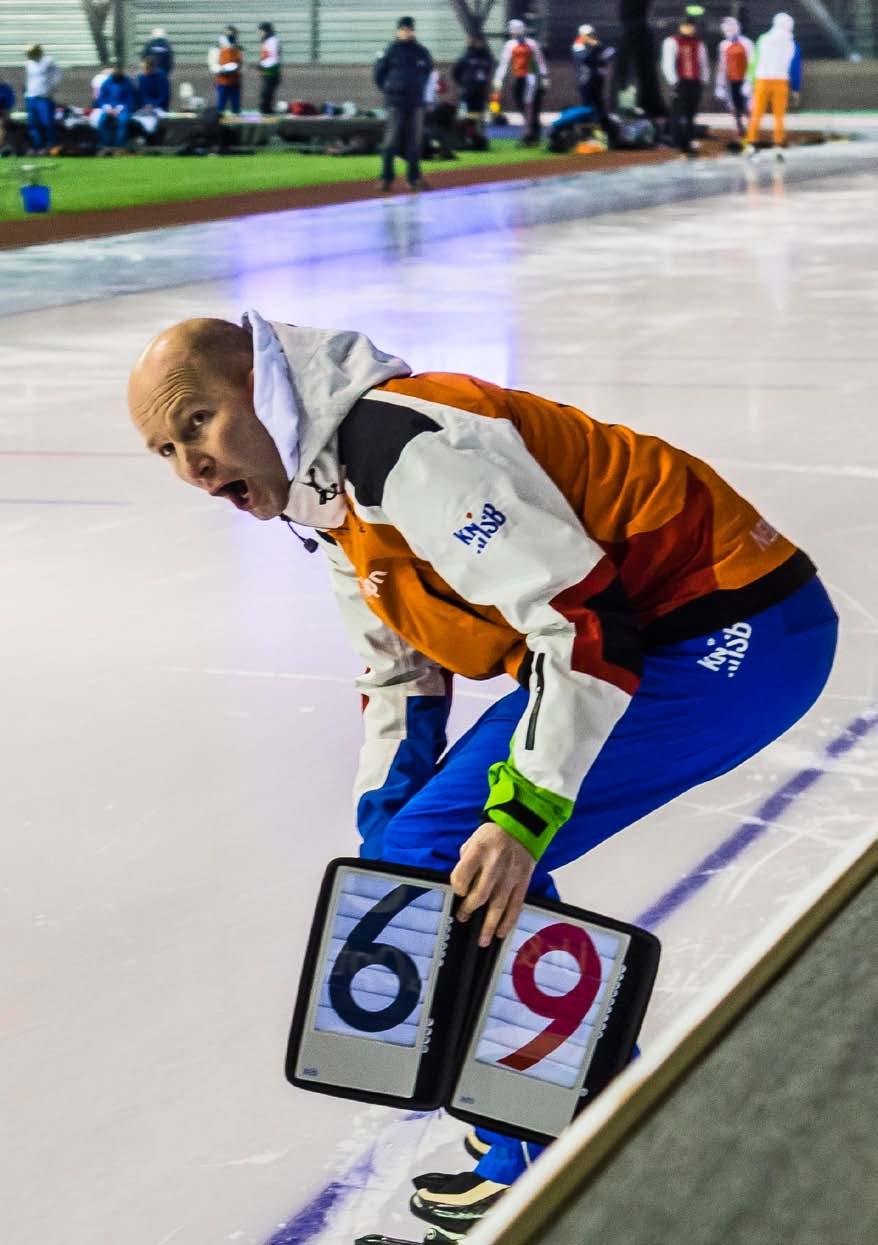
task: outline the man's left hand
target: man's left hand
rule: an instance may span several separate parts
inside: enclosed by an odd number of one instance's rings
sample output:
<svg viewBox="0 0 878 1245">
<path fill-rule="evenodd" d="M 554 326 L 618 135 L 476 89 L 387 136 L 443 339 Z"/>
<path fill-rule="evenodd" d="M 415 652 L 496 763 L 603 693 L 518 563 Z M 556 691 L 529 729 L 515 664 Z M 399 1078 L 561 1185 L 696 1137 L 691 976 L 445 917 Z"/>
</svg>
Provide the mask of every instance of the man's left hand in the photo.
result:
<svg viewBox="0 0 878 1245">
<path fill-rule="evenodd" d="M 505 937 L 514 927 L 522 908 L 536 863 L 526 848 L 494 822 L 486 821 L 460 848 L 460 860 L 450 877 L 455 893 L 464 898 L 456 916 L 459 921 L 466 922 L 477 908 L 488 905 L 479 941 L 481 947 L 487 947 L 494 936 Z"/>
</svg>

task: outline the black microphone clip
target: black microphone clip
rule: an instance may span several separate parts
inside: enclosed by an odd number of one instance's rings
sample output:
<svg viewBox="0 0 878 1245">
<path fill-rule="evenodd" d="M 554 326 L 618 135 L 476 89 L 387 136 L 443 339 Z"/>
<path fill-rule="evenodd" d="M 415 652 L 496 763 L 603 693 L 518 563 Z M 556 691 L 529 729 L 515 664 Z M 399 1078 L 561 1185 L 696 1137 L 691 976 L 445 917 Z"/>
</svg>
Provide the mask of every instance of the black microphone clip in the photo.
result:
<svg viewBox="0 0 878 1245">
<path fill-rule="evenodd" d="M 287 526 L 290 531 L 303 545 L 306 551 L 310 553 L 316 552 L 319 547 L 317 540 L 311 537 L 305 538 L 299 533 L 287 515 L 281 514 L 280 516 Z"/>
</svg>

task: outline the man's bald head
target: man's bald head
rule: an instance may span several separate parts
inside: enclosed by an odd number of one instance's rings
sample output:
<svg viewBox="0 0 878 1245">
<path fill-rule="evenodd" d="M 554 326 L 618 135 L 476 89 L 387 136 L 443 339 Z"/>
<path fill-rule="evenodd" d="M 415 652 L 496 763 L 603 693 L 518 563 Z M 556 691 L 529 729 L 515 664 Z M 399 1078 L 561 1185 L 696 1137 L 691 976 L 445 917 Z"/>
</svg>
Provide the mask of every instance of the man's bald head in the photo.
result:
<svg viewBox="0 0 878 1245">
<path fill-rule="evenodd" d="M 279 453 L 253 408 L 253 350 L 251 334 L 240 326 L 221 319 L 199 318 L 187 320 L 163 331 L 149 343 L 132 370 L 128 388 L 129 410 L 149 449 L 172 462 L 179 477 L 216 495 L 221 494 L 258 517 L 267 518 L 282 512 L 289 486 Z"/>
<path fill-rule="evenodd" d="M 203 317 L 183 321 L 161 332 L 147 346 L 133 368 L 129 382 L 129 402 L 133 419 L 138 422 L 137 411 L 150 387 L 167 378 L 168 373 L 188 372 L 210 387 L 225 383 L 235 388 L 245 385 L 253 364 L 252 336 L 247 329 L 228 321 Z"/>
</svg>

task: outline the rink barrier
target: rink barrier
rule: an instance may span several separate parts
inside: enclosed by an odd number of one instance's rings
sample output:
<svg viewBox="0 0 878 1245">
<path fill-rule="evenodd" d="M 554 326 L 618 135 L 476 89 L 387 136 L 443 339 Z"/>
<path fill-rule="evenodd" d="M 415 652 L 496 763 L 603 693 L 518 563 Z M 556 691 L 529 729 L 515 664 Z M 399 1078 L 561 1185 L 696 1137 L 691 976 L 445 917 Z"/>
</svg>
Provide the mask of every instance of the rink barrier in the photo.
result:
<svg viewBox="0 0 878 1245">
<path fill-rule="evenodd" d="M 766 157 L 752 163 L 736 156 L 682 164 L 675 161 L 593 174 L 562 175 L 436 191 L 426 196 L 403 196 L 309 209 L 300 209 L 86 240 L 36 245 L 0 252 L 0 278 L 5 292 L 0 316 L 204 281 L 241 280 L 248 274 L 274 268 L 349 258 L 361 254 L 385 254 L 400 257 L 454 239 L 497 231 L 560 223 L 771 187 L 778 176 L 790 187 L 828 177 L 849 175 L 878 170 L 878 141 L 842 141 L 790 151 L 781 167 Z M 265 229 L 271 228 L 272 247 L 265 247 Z"/>
<path fill-rule="evenodd" d="M 710 1010 L 692 1007 L 682 1014 L 680 1021 L 607 1090 L 588 1112 L 583 1114 L 514 1187 L 488 1219 L 467 1237 L 467 1245 L 534 1245 L 550 1239 L 548 1232 L 554 1219 L 580 1196 L 622 1145 L 731 1026 L 878 871 L 878 845 L 873 842 L 859 855 L 849 854 L 827 890 L 825 877 L 808 894 L 808 906 L 790 925 L 784 916 L 767 928 L 758 953 L 743 977 L 738 977 L 743 957 L 737 959 L 719 979 L 711 997 L 715 1000 Z"/>
<path fill-rule="evenodd" d="M 770 923 L 750 948 L 734 959 L 715 981 L 708 995 L 682 1012 L 679 1019 L 594 1102 L 514 1186 L 488 1218 L 467 1237 L 467 1245 L 534 1245 L 550 1239 L 550 1226 L 584 1191 L 618 1150 L 724 1034 L 878 871 L 878 842 L 872 832 L 844 852 L 834 866 Z M 865 720 L 872 725 L 878 722 L 878 714 Z"/>
</svg>

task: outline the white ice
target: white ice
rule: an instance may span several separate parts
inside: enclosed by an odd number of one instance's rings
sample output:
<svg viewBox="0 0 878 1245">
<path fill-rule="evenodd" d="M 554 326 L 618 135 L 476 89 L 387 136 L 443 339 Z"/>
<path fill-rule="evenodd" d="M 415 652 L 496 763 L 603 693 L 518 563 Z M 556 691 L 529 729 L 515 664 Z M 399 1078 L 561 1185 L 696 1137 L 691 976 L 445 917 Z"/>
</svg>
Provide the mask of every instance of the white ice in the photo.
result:
<svg viewBox="0 0 878 1245">
<path fill-rule="evenodd" d="M 315 1243 L 339 1245 L 370 1229 L 417 1236 L 402 1193 L 408 1172 L 463 1161 L 456 1125 L 294 1092 L 282 1079 L 284 1045 L 304 937 L 325 860 L 355 851 L 348 804 L 360 723 L 351 681 L 358 665 L 341 632 L 320 557 L 308 557 L 280 524 L 261 525 L 178 484 L 164 464 L 145 455 L 125 416 L 125 372 L 149 336 L 189 314 L 236 316 L 248 304 L 288 321 L 360 328 L 418 369 L 464 370 L 581 405 L 597 417 L 652 431 L 708 459 L 817 561 L 843 618 L 841 649 L 826 695 L 793 731 L 742 769 L 688 795 L 614 839 L 559 879 L 571 902 L 632 919 L 710 852 L 791 775 L 814 764 L 845 724 L 878 703 L 878 430 L 875 423 L 878 325 L 878 176 L 838 177 L 788 190 L 779 171 L 770 185 L 742 195 L 457 240 L 423 250 L 240 274 L 238 278 L 37 311 L 3 319 L 0 442 L 3 704 L 0 1018 L 2 1130 L 0 1226 L 9 1243 L 63 1239 L 66 1245 L 258 1245 L 335 1178 L 361 1184 L 365 1152 L 375 1144 L 368 1192 L 343 1199 Z M 661 928 L 665 961 L 643 1038 L 647 1043 L 735 952 L 846 846 L 875 832 L 878 730 L 841 760 L 749 849 Z M 463 729 L 504 686 L 461 685 L 453 725 Z"/>
</svg>

